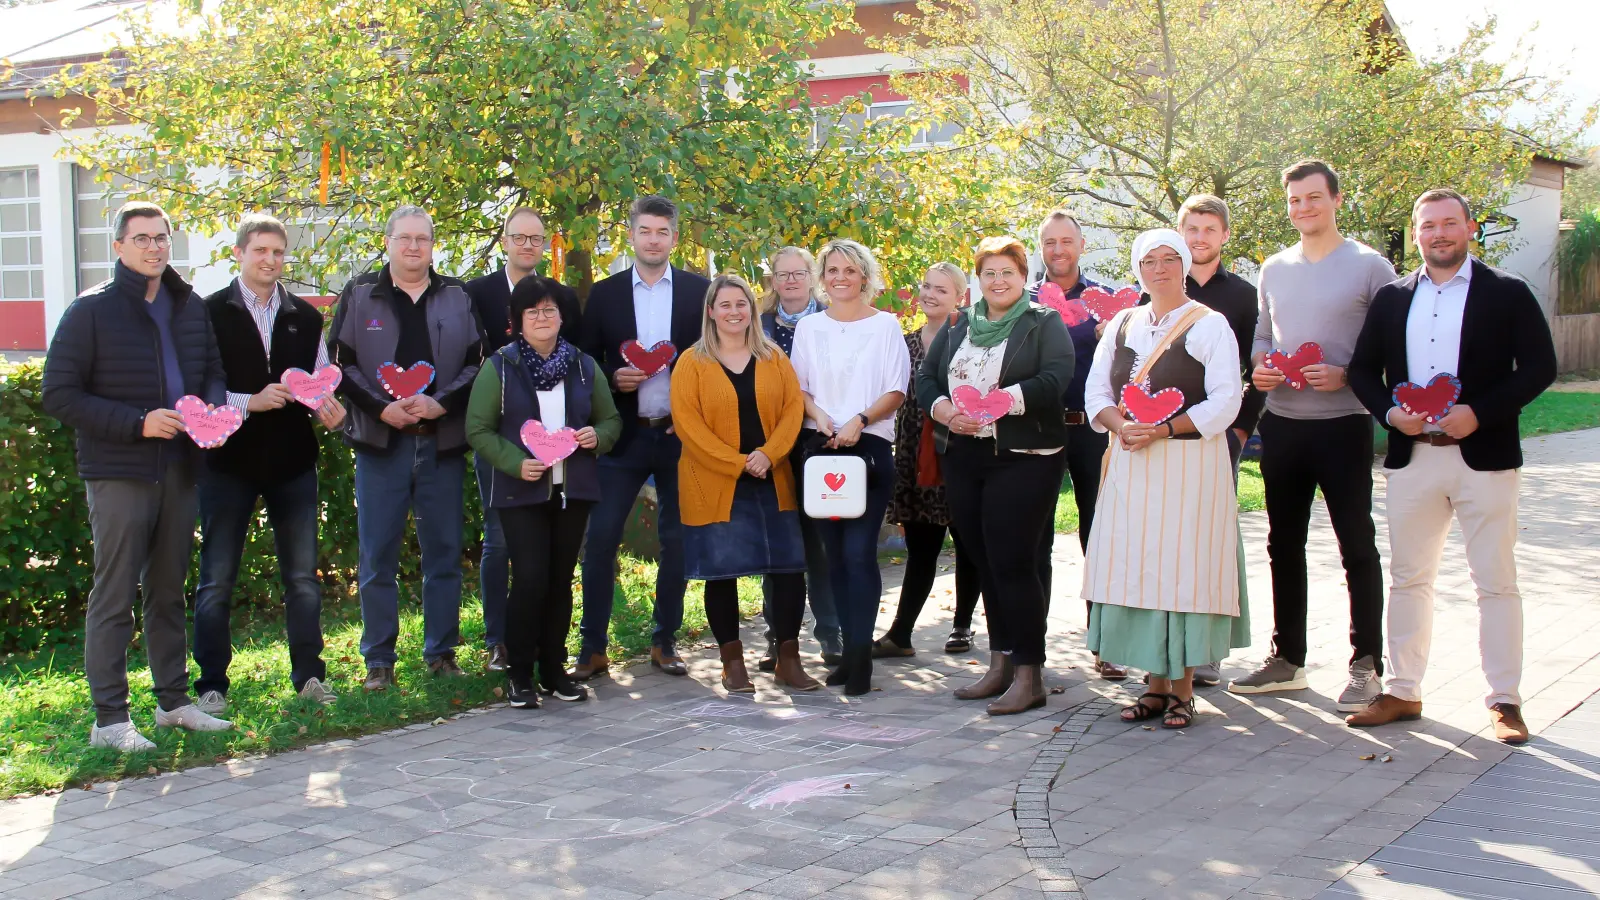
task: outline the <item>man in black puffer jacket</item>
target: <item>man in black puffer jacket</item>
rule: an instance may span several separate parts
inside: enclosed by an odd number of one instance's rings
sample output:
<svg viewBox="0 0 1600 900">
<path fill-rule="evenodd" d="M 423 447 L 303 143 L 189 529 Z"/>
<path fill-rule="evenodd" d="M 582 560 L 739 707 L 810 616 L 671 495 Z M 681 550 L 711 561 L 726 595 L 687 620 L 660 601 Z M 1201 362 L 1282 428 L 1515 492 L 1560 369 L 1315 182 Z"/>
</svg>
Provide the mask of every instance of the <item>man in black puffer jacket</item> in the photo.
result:
<svg viewBox="0 0 1600 900">
<path fill-rule="evenodd" d="M 85 481 L 94 546 L 95 575 L 86 613 L 84 660 L 96 716 L 89 743 L 130 753 L 156 748 L 129 721 L 126 655 L 134 631 L 133 604 L 142 591 L 145 641 L 157 700 L 156 725 L 203 731 L 226 730 L 232 724 L 200 712 L 188 695 L 184 588 L 195 528 L 197 451 L 174 407 L 180 397 L 193 393 L 213 406 L 225 402 L 224 371 L 205 305 L 168 263 L 171 243 L 170 219 L 154 204 L 130 201 L 116 215 L 113 248 L 118 256 L 113 279 L 81 295 L 62 315 L 48 351 L 43 382 L 44 410 L 76 431 L 79 475 Z"/>
</svg>

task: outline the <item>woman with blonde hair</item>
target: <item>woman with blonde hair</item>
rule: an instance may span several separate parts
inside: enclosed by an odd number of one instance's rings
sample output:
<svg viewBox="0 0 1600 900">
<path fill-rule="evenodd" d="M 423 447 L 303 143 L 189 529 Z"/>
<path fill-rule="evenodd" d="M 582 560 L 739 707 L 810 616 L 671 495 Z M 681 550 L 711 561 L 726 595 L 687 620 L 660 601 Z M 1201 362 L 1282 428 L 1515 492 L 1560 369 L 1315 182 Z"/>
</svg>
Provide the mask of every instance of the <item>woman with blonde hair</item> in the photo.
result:
<svg viewBox="0 0 1600 900">
<path fill-rule="evenodd" d="M 904 335 L 911 366 L 911 388 L 897 413 L 895 433 L 895 476 L 888 518 L 902 527 L 907 550 L 904 576 L 893 623 L 873 647 L 874 658 L 906 657 L 916 655 L 910 639 L 921 611 L 932 589 L 947 532 L 955 546 L 955 611 L 953 628 L 943 649 L 949 653 L 964 653 L 972 649 L 972 618 L 980 593 L 980 579 L 976 564 L 951 525 L 942 472 L 934 440 L 934 425 L 915 400 L 914 385 L 926 352 L 940 330 L 967 305 L 969 290 L 965 273 L 955 263 L 939 262 L 929 268 L 919 286 L 917 302 L 926 319 L 922 328 Z"/>
<path fill-rule="evenodd" d="M 675 429 L 684 446 L 679 463 L 679 502 L 684 531 L 686 578 L 705 581 L 704 600 L 707 617 L 720 649 L 723 687 L 730 692 L 753 693 L 740 641 L 736 578 L 764 574 L 771 584 L 772 626 L 778 645 L 775 674 L 778 683 L 803 692 L 821 687 L 799 663 L 798 635 L 805 604 L 805 561 L 792 471 L 786 463 L 804 417 L 804 404 L 794 369 L 779 348 L 761 332 L 751 285 L 735 274 L 715 277 L 706 293 L 701 339 L 681 356 L 673 372 L 671 396 Z"/>
<path fill-rule="evenodd" d="M 826 678 L 829 685 L 844 686 L 846 694 L 857 695 L 871 691 L 872 635 L 883 584 L 877 561 L 877 537 L 893 491 L 893 416 L 905 398 L 910 370 L 909 356 L 896 315 L 873 308 L 873 301 L 884 288 L 881 268 L 870 250 L 854 240 L 834 239 L 818 255 L 818 275 L 831 303 L 822 313 L 801 318 L 795 332 L 793 359 L 805 405 L 806 422 L 801 442 L 807 453 L 857 455 L 867 468 L 865 513 L 856 519 L 812 519 L 824 545 L 844 642 L 843 662 Z"/>
</svg>

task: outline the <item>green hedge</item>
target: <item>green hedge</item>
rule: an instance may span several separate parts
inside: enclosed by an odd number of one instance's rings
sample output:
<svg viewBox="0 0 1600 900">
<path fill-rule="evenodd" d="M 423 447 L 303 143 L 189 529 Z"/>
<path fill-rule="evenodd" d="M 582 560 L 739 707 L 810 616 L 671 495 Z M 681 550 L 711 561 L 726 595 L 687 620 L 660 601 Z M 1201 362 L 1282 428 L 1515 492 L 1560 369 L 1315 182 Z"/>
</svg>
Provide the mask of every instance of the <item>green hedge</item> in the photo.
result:
<svg viewBox="0 0 1600 900">
<path fill-rule="evenodd" d="M 81 632 L 85 602 L 92 583 L 92 547 L 83 485 L 76 473 L 72 432 L 41 410 L 42 359 L 25 362 L 0 364 L 0 554 L 0 653 L 32 650 Z M 325 603 L 355 603 L 352 591 L 358 559 L 352 451 L 335 436 L 318 428 L 321 438 L 319 571 L 328 590 Z M 273 607 L 279 595 L 274 548 L 263 510 L 258 509 L 259 525 L 250 532 L 235 594 L 235 606 Z M 481 533 L 481 513 L 476 489 L 469 472 L 464 533 L 465 563 L 475 560 Z M 413 551 L 401 555 L 401 577 L 415 576 L 419 560 Z M 198 569 L 198 532 L 195 565 L 191 566 L 189 588 L 192 593 Z M 416 548 L 414 535 L 408 531 L 407 547 Z"/>
</svg>

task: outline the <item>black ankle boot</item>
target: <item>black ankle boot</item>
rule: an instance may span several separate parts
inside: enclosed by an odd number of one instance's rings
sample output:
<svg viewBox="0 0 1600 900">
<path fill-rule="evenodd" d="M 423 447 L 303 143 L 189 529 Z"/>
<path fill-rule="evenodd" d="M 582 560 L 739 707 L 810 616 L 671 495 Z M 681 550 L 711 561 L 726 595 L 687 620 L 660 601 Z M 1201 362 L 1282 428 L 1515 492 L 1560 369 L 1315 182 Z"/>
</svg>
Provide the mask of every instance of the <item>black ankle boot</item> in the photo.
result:
<svg viewBox="0 0 1600 900">
<path fill-rule="evenodd" d="M 872 646 L 868 645 L 846 648 L 845 658 L 850 668 L 845 685 L 844 694 L 851 696 L 863 695 L 871 691 L 871 679 L 873 666 L 872 657 Z"/>
<path fill-rule="evenodd" d="M 848 653 L 844 653 L 837 667 L 826 676 L 824 682 L 827 686 L 836 687 L 846 685 L 849 680 L 853 662 L 853 657 Z"/>
</svg>

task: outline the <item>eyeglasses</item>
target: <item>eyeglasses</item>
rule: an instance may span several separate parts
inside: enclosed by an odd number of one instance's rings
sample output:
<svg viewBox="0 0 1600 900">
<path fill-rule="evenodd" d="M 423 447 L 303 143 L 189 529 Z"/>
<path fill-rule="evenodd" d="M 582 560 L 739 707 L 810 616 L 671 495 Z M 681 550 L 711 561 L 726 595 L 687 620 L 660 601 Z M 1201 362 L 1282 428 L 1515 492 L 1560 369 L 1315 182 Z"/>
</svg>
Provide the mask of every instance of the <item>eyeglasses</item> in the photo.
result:
<svg viewBox="0 0 1600 900">
<path fill-rule="evenodd" d="M 1155 269 L 1170 266 L 1182 266 L 1182 258 L 1176 255 L 1164 255 L 1162 256 L 1149 256 L 1140 260 L 1139 264 L 1141 268 L 1148 268 Z"/>
<path fill-rule="evenodd" d="M 545 235 L 508 233 L 506 236 L 515 246 L 543 246 L 546 240 Z"/>
<path fill-rule="evenodd" d="M 809 271 L 801 270 L 802 271 L 780 272 L 774 272 L 773 277 L 775 281 L 792 282 L 802 281 L 810 275 Z"/>
<path fill-rule="evenodd" d="M 155 235 L 139 234 L 128 238 L 138 249 L 148 249 L 153 246 L 159 249 L 167 249 L 171 243 L 170 235 L 164 234 Z"/>
<path fill-rule="evenodd" d="M 1014 268 L 1007 268 L 999 270 L 987 269 L 979 273 L 979 277 L 984 279 L 1003 278 L 1008 279 L 1018 277 L 1019 273 Z"/>
<path fill-rule="evenodd" d="M 431 236 L 397 235 L 390 238 L 395 244 L 404 247 L 426 247 L 431 245 L 435 239 Z"/>
<path fill-rule="evenodd" d="M 531 316 L 536 319 L 555 319 L 560 317 L 560 310 L 554 307 L 537 307 L 524 310 L 524 316 Z"/>
</svg>

